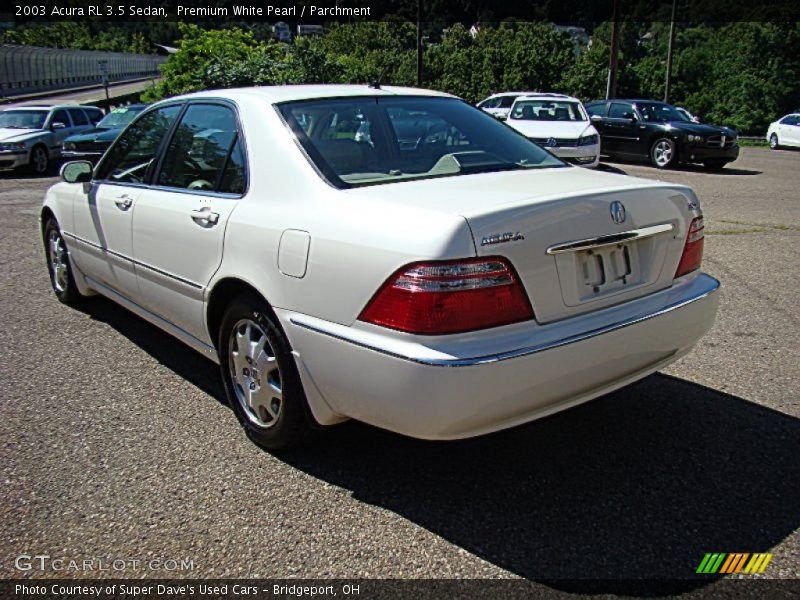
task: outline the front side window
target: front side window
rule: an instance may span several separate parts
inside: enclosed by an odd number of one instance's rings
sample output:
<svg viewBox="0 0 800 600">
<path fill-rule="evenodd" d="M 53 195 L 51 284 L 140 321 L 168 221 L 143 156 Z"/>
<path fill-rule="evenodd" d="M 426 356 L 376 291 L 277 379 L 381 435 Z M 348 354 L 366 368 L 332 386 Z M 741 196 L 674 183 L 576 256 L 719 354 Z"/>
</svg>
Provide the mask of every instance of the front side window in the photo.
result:
<svg viewBox="0 0 800 600">
<path fill-rule="evenodd" d="M 149 170 L 157 154 L 162 141 L 169 131 L 181 109 L 181 105 L 173 105 L 148 112 L 131 125 L 117 140 L 112 146 L 98 168 L 97 179 L 115 182 L 140 183 L 145 181 Z"/>
<path fill-rule="evenodd" d="M 638 107 L 644 121 L 653 122 L 690 121 L 689 118 L 674 107 L 666 104 L 660 104 L 640 103 Z"/>
<path fill-rule="evenodd" d="M 572 101 L 532 100 L 521 100 L 515 103 L 510 119 L 522 120 L 541 121 L 586 121 L 587 118 L 579 103 Z"/>
<path fill-rule="evenodd" d="M 514 103 L 514 102 L 518 96 L 509 95 L 507 96 L 501 96 L 499 102 L 498 107 L 504 109 L 510 109 Z"/>
<path fill-rule="evenodd" d="M 61 123 L 66 127 L 70 127 L 71 123 L 68 115 L 66 110 L 60 109 L 53 114 L 50 124 Z"/>
<path fill-rule="evenodd" d="M 206 104 L 193 104 L 188 107 L 181 120 L 166 151 L 164 161 L 156 181 L 156 185 L 195 190 L 216 190 L 232 148 L 237 139 L 237 121 L 233 110 L 225 106 Z"/>
<path fill-rule="evenodd" d="M 97 123 L 97 128 L 108 129 L 118 129 L 123 128 L 135 118 L 144 108 L 130 108 L 124 107 L 115 109 L 103 118 Z"/>
<path fill-rule="evenodd" d="M 49 113 L 45 110 L 40 111 L 36 110 L 15 110 L 11 109 L 0 112 L 0 129 L 42 129 Z"/>
<path fill-rule="evenodd" d="M 279 110 L 313 162 L 331 183 L 341 188 L 431 177 L 455 176 L 481 172 L 563 167 L 564 163 L 486 113 L 458 99 L 407 96 L 403 97 L 363 97 L 289 102 L 278 105 Z"/>
<path fill-rule="evenodd" d="M 75 126 L 79 126 L 88 125 L 89 121 L 83 111 L 79 109 L 69 109 L 69 113 Z"/>
</svg>

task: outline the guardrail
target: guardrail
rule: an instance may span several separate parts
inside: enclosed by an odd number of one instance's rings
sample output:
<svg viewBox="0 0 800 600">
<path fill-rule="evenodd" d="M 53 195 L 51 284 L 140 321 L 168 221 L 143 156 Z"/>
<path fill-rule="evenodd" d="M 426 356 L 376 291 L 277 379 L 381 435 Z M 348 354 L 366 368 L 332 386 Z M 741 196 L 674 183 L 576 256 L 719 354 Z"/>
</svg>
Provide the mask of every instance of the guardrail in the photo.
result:
<svg viewBox="0 0 800 600">
<path fill-rule="evenodd" d="M 42 92 L 74 89 L 102 84 L 106 81 L 112 83 L 158 76 L 160 67 L 167 57 L 156 55 L 45 48 L 32 46 L 0 45 L 0 97 L 10 98 Z"/>
</svg>

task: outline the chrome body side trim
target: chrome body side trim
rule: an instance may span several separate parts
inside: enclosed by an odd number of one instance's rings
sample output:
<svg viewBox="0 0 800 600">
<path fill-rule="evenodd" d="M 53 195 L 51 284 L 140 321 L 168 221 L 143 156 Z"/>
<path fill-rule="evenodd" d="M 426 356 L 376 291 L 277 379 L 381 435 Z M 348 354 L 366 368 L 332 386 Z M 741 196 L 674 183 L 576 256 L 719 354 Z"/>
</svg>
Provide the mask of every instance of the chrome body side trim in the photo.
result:
<svg viewBox="0 0 800 600">
<path fill-rule="evenodd" d="M 561 243 L 551 246 L 546 250 L 546 254 L 553 255 L 561 253 L 585 250 L 602 247 L 644 238 L 672 231 L 675 227 L 670 223 L 656 225 L 633 230 L 590 238 Z"/>
<path fill-rule="evenodd" d="M 96 243 L 66 231 L 62 231 L 62 234 L 78 242 L 89 246 L 95 249 L 129 262 L 139 267 L 141 267 L 169 278 L 196 289 L 203 290 L 204 286 L 140 261 L 135 260 L 131 257 L 104 247 Z"/>
<path fill-rule="evenodd" d="M 720 284 L 717 279 L 702 273 L 698 278 L 703 278 L 700 290 L 667 305 L 653 312 L 614 322 L 607 325 L 559 339 L 499 353 L 465 358 L 435 358 L 414 356 L 400 353 L 366 343 L 353 337 L 304 321 L 300 315 L 295 315 L 290 318 L 291 323 L 300 327 L 393 357 L 429 366 L 444 367 L 466 367 L 487 364 L 526 356 L 565 346 L 619 330 L 664 315 L 710 296 L 718 291 Z"/>
</svg>

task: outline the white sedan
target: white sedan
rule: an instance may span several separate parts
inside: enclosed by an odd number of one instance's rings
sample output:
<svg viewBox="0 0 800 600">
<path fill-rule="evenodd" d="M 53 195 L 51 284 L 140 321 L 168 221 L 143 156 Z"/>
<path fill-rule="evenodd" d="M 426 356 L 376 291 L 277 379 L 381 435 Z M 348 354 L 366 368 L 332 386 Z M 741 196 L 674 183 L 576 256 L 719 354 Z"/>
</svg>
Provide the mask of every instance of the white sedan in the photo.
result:
<svg viewBox="0 0 800 600">
<path fill-rule="evenodd" d="M 767 132 L 766 137 L 772 149 L 777 149 L 781 147 L 800 147 L 800 113 L 792 113 L 770 124 Z"/>
<path fill-rule="evenodd" d="M 544 93 L 517 97 L 512 106 L 507 123 L 511 127 L 565 161 L 591 168 L 598 167 L 600 156 L 600 135 L 592 124 L 584 106 L 577 98 L 559 94 Z"/>
<path fill-rule="evenodd" d="M 48 190 L 41 213 L 42 232 L 52 286 L 58 299 L 69 304 L 99 292 L 218 362 L 229 402 L 250 438 L 275 449 L 296 443 L 317 427 L 352 418 L 410 436 L 431 439 L 465 438 L 510 427 L 577 405 L 642 378 L 685 355 L 712 324 L 717 308 L 718 281 L 700 271 L 704 220 L 691 188 L 571 167 L 485 113 L 449 95 L 417 89 L 357 86 L 286 86 L 205 92 L 166 100 L 147 108 L 117 139 L 94 170 L 84 161 L 63 166 L 62 181 Z"/>
</svg>

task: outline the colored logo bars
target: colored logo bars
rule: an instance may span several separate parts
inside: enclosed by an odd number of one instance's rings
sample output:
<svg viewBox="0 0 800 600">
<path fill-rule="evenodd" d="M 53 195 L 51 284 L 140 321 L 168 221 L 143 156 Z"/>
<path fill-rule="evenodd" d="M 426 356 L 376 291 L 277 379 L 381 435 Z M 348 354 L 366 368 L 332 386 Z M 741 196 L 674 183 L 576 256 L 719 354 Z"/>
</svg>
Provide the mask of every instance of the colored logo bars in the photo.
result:
<svg viewBox="0 0 800 600">
<path fill-rule="evenodd" d="M 750 574 L 763 573 L 773 556 L 771 553 L 706 553 L 696 571 L 699 574 L 728 574 L 741 572 Z"/>
</svg>

